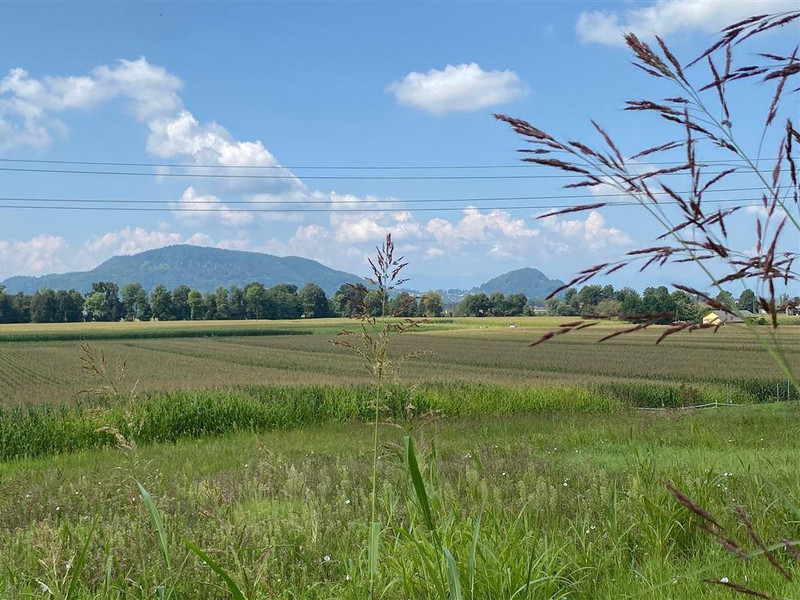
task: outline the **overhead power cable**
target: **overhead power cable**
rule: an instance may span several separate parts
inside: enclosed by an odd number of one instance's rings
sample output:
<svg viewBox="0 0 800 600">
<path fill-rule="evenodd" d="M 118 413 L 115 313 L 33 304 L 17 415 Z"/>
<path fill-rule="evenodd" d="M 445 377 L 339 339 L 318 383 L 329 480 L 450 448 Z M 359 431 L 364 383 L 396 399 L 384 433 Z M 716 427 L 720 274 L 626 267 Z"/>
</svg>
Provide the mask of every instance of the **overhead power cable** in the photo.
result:
<svg viewBox="0 0 800 600">
<path fill-rule="evenodd" d="M 494 180 L 584 178 L 584 175 L 576 174 L 534 175 L 416 175 L 412 176 L 404 175 L 313 175 L 309 176 L 283 175 L 200 173 L 187 173 L 97 170 L 28 168 L 22 167 L 0 167 L 0 172 L 15 172 L 75 175 L 131 176 L 228 179 L 277 180 L 303 179 L 308 180 Z M 687 176 L 686 172 L 667 172 L 659 176 Z M 731 175 L 754 174 L 753 170 L 730 173 Z M 720 172 L 705 172 L 709 176 L 722 174 Z M 771 174 L 772 170 L 759 171 L 764 174 Z"/>
<path fill-rule="evenodd" d="M 0 204 L 0 209 L 47 210 L 78 211 L 109 211 L 132 212 L 171 212 L 204 213 L 222 212 L 227 213 L 311 213 L 400 212 L 409 212 L 410 208 L 342 208 L 338 209 L 324 208 L 261 208 L 249 209 L 209 208 L 163 207 L 99 206 L 30 205 L 12 205 Z M 480 210 L 546 210 L 576 208 L 580 205 L 572 204 L 562 204 L 560 205 L 497 206 L 424 207 L 414 208 L 414 212 L 427 211 L 443 212 L 448 211 L 463 211 L 471 209 Z M 755 197 L 720 199 L 706 200 L 707 203 L 746 202 L 754 202 L 743 206 L 762 206 Z M 642 206 L 640 202 L 632 201 L 625 202 L 607 202 L 604 207 L 634 206 Z"/>
<path fill-rule="evenodd" d="M 362 204 L 372 205 L 410 203 L 446 203 L 459 202 L 463 203 L 482 202 L 577 199 L 593 199 L 629 197 L 629 193 L 617 192 L 619 193 L 518 196 L 497 196 L 493 197 L 408 199 L 383 198 L 371 200 L 280 200 L 276 199 L 258 200 L 192 200 L 184 202 L 193 205 L 213 205 L 223 203 L 230 205 L 314 205 L 341 204 L 345 205 Z M 92 199 L 70 198 L 42 198 L 4 197 L 0 196 L 0 202 L 69 203 L 100 204 L 178 204 L 181 200 L 173 199 Z M 761 186 L 732 188 L 709 189 L 704 193 L 723 193 L 762 190 Z M 661 191 L 652 191 L 653 195 L 665 196 L 669 193 Z M 692 193 L 688 191 L 675 192 L 679 195 Z"/>
<path fill-rule="evenodd" d="M 104 161 L 40 159 L 28 159 L 0 158 L 0 163 L 41 164 L 48 165 L 76 165 L 114 167 L 132 167 L 194 169 L 252 169 L 256 170 L 269 169 L 310 170 L 461 170 L 516 169 L 520 168 L 531 169 L 552 168 L 545 165 L 519 162 L 514 164 L 496 165 L 486 164 L 466 165 L 462 164 L 454 165 L 293 165 L 288 165 L 198 164 Z M 701 165 L 729 165 L 748 162 L 743 159 L 729 159 L 725 160 L 700 161 Z M 686 161 L 649 161 L 643 164 L 652 165 L 680 165 Z M 766 158 L 762 161 L 772 161 L 778 159 L 772 158 Z"/>
</svg>

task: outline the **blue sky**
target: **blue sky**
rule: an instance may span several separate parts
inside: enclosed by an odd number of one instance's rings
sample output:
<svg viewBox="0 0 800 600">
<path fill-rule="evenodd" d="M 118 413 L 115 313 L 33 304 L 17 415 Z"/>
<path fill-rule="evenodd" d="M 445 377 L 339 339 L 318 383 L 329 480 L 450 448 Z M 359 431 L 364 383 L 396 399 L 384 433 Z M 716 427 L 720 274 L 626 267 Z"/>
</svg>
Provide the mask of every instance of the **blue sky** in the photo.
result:
<svg viewBox="0 0 800 600">
<path fill-rule="evenodd" d="M 1 172 L 2 197 L 164 201 L 138 207 L 164 209 L 131 212 L 0 209 L 0 277 L 91 268 L 111 256 L 176 243 L 192 243 L 313 258 L 340 269 L 364 274 L 364 258 L 389 230 L 411 263 L 412 288 L 471 286 L 510 269 L 533 265 L 552 277 L 568 278 L 577 270 L 650 243 L 659 231 L 637 207 L 610 209 L 537 221 L 538 205 L 585 201 L 557 200 L 409 203 L 404 200 L 563 195 L 560 179 L 357 180 L 315 178 L 324 176 L 507 175 L 553 174 L 541 169 L 359 171 L 311 168 L 324 166 L 515 165 L 520 141 L 491 115 L 498 111 L 525 118 L 554 134 L 595 141 L 588 118 L 601 121 L 628 155 L 676 135 L 665 126 L 621 110 L 624 100 L 670 93 L 630 66 L 628 53 L 619 43 L 621 29 L 631 29 L 645 37 L 659 31 L 682 59 L 694 58 L 720 27 L 752 13 L 792 9 L 797 3 L 772 0 L 745 2 L 662 0 L 656 2 L 402 3 L 32 3 L 0 5 L 5 30 L 0 45 L 0 158 L 20 159 L 277 167 L 259 172 L 287 177 L 270 180 Z M 737 89 L 737 132 L 747 147 L 757 147 L 763 115 L 751 107 L 765 108 L 772 88 Z M 639 287 L 688 275 L 670 268 L 649 273 L 619 272 L 611 282 Z M 238 212 L 253 200 L 269 200 L 258 208 L 322 208 L 322 212 Z M 781 51 L 796 42 L 797 27 L 762 39 Z M 192 169 L 194 173 L 253 174 L 249 169 Z M 66 169 L 64 165 L 4 163 L 0 167 Z M 745 221 L 737 232 L 745 249 L 750 229 Z M 330 208 L 366 207 L 371 211 L 329 213 Z M 152 168 L 108 167 L 116 171 L 153 172 Z M 753 184 L 741 176 L 730 187 Z M 216 211 L 184 211 L 208 206 Z"/>
</svg>

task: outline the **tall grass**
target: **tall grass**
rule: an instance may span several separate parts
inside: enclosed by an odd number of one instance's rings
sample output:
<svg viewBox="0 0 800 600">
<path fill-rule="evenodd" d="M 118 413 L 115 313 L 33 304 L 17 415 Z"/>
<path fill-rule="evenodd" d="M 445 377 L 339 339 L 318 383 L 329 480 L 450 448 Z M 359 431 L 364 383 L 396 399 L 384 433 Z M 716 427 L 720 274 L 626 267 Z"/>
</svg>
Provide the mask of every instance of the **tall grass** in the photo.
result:
<svg viewBox="0 0 800 600">
<path fill-rule="evenodd" d="M 102 426 L 118 431 L 127 439 L 139 444 L 166 442 L 246 431 L 256 432 L 304 427 L 328 422 L 375 421 L 375 388 L 369 385 L 349 386 L 305 386 L 250 387 L 232 391 L 185 391 L 141 395 L 136 401 L 103 399 L 92 401 L 84 400 L 72 405 L 44 405 L 0 409 L 0 461 L 70 452 L 115 445 L 117 441 L 111 431 L 98 431 Z M 636 407 L 677 407 L 689 404 L 726 403 L 730 400 L 737 404 L 785 399 L 785 383 L 775 380 L 753 390 L 773 393 L 768 396 L 759 396 L 731 387 L 693 387 L 668 385 L 607 383 L 585 388 L 563 386 L 539 387 L 463 383 L 395 384 L 382 386 L 379 411 L 382 419 L 409 423 L 428 413 L 448 417 L 473 417 L 553 412 L 574 413 L 613 413 Z M 781 395 L 775 396 L 776 387 Z"/>
</svg>

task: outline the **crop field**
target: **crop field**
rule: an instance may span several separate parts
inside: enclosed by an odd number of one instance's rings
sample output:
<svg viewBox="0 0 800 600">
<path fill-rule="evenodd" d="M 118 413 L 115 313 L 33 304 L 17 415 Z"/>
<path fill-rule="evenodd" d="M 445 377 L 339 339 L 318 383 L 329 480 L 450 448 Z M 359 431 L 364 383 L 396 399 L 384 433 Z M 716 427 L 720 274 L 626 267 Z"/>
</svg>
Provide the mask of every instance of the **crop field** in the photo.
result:
<svg viewBox="0 0 800 600">
<path fill-rule="evenodd" d="M 74 401 L 88 384 L 80 368 L 80 344 L 84 338 L 103 352 L 110 363 L 125 361 L 129 377 L 143 391 L 233 389 L 242 386 L 363 383 L 371 378 L 361 361 L 346 350 L 330 343 L 342 329 L 358 326 L 353 320 L 329 320 L 269 322 L 67 324 L 34 326 L 5 326 L 0 329 L 0 340 L 26 340 L 0 343 L 0 406 Z M 664 328 L 658 327 L 597 344 L 597 340 L 617 325 L 607 324 L 566 335 L 531 349 L 526 345 L 566 319 L 538 317 L 523 319 L 450 319 L 423 324 L 419 330 L 395 338 L 393 355 L 420 354 L 414 360 L 404 361 L 396 377 L 399 382 L 474 382 L 540 386 L 557 385 L 597 386 L 603 385 L 669 384 L 718 389 L 722 401 L 733 400 L 737 389 L 755 389 L 756 400 L 787 398 L 786 379 L 750 332 L 739 326 L 675 335 L 658 346 L 654 343 Z M 800 367 L 800 327 L 783 326 L 780 337 L 788 363 Z"/>
<path fill-rule="evenodd" d="M 535 318 L 512 319 L 443 319 L 391 339 L 391 356 L 401 364 L 378 389 L 363 361 L 331 341 L 358 323 L 345 320 L 221 323 L 129 323 L 0 327 L 0 598 L 173 599 L 511 600 L 623 598 L 686 599 L 731 597 L 730 580 L 777 598 L 800 598 L 800 566 L 783 540 L 800 541 L 798 394 L 747 329 L 735 326 L 674 336 L 656 346 L 662 327 L 595 343 L 620 324 L 605 324 L 564 335 L 532 348 L 528 344 L 567 319 Z M 779 329 L 780 349 L 791 367 L 800 368 L 800 328 L 788 325 Z M 80 370 L 83 341 L 106 357 L 106 379 L 92 378 Z M 669 481 L 715 520 L 710 534 L 666 487 Z M 370 545 L 373 460 L 377 470 L 375 519 L 380 525 L 379 541 Z M 668 410 L 698 404 L 718 405 L 704 410 Z"/>
</svg>

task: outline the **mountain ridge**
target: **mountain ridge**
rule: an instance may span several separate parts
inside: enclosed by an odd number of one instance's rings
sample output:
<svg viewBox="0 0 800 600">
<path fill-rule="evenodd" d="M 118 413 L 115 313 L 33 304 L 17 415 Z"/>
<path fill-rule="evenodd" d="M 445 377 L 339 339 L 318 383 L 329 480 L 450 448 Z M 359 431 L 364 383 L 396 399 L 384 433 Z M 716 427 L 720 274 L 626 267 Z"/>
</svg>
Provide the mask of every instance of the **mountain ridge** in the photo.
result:
<svg viewBox="0 0 800 600">
<path fill-rule="evenodd" d="M 235 285 L 242 286 L 252 281 L 259 281 L 268 287 L 281 283 L 295 284 L 299 287 L 308 282 L 317 283 L 329 296 L 344 283 L 356 283 L 364 280 L 359 276 L 330 268 L 314 260 L 295 256 L 280 257 L 263 253 L 180 244 L 145 251 L 137 254 L 114 256 L 90 270 L 38 276 L 13 276 L 0 283 L 5 286 L 8 293 L 24 292 L 29 294 L 44 287 L 55 289 L 76 289 L 83 293 L 90 291 L 92 282 L 113 281 L 121 287 L 128 283 L 140 283 L 148 291 L 160 283 L 170 289 L 184 284 L 201 291 L 211 291 L 217 286 L 229 287 Z"/>
<path fill-rule="evenodd" d="M 512 270 L 489 280 L 472 290 L 471 293 L 478 293 L 482 292 L 488 295 L 495 292 L 500 292 L 506 295 L 521 293 L 525 294 L 530 301 L 534 300 L 541 301 L 554 290 L 565 283 L 558 279 L 550 279 L 539 270 L 531 267 L 526 267 L 521 269 Z"/>
</svg>

